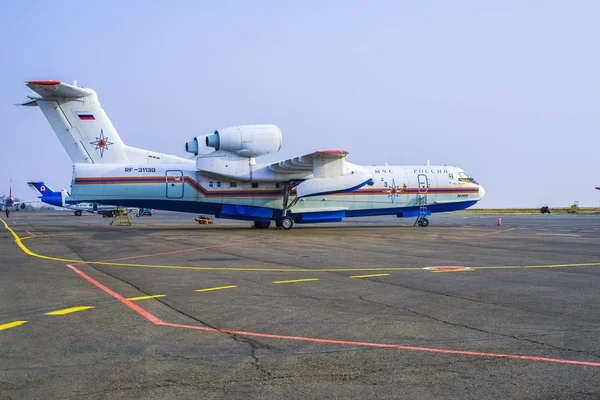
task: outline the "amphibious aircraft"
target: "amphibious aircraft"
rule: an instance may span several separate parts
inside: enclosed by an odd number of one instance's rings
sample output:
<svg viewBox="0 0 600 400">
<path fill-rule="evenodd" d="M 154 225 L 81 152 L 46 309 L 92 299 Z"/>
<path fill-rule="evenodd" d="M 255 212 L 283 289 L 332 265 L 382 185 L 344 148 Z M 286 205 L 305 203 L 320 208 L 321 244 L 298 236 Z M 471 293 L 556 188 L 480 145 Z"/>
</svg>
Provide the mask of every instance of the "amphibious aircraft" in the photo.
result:
<svg viewBox="0 0 600 400">
<path fill-rule="evenodd" d="M 223 218 L 253 221 L 255 228 L 268 228 L 272 220 L 281 229 L 289 229 L 296 223 L 337 222 L 347 217 L 382 215 L 395 215 L 399 217 L 418 217 L 416 223 L 422 226 L 429 225 L 426 216 L 434 212 L 461 210 L 476 204 L 485 194 L 483 187 L 460 168 L 452 166 L 360 166 L 346 161 L 348 153 L 342 150 L 324 150 L 277 162 L 257 163 L 257 157 L 278 152 L 282 145 L 282 132 L 276 125 L 241 125 L 218 130 L 204 138 L 195 138 L 186 144 L 186 151 L 194 156 L 189 159 L 125 145 L 101 106 L 94 90 L 54 81 L 30 81 L 25 84 L 33 90 L 24 106 L 39 106 L 74 163 L 70 200 L 120 206 L 130 206 L 214 215 Z M 201 155 L 201 142 L 215 151 Z"/>
<path fill-rule="evenodd" d="M 69 193 L 64 189 L 58 192 L 54 191 L 51 187 L 40 181 L 41 182 L 27 182 L 28 186 L 31 188 L 41 201 L 47 204 L 62 208 L 66 208 L 74 211 L 74 216 L 81 216 L 83 212 L 87 212 L 95 214 L 99 214 L 105 216 L 111 216 L 119 207 L 92 203 L 72 202 L 69 198 Z"/>
</svg>

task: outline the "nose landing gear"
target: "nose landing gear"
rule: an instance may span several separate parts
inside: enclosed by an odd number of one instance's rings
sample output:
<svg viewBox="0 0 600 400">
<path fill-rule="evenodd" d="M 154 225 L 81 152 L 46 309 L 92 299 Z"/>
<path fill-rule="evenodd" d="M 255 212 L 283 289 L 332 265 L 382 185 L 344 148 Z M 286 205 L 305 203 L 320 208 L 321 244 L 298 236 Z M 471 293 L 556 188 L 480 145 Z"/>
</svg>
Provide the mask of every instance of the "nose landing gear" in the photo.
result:
<svg viewBox="0 0 600 400">
<path fill-rule="evenodd" d="M 417 224 L 422 227 L 427 227 L 429 224 L 429 222 L 427 218 L 423 217 L 417 220 Z"/>
</svg>

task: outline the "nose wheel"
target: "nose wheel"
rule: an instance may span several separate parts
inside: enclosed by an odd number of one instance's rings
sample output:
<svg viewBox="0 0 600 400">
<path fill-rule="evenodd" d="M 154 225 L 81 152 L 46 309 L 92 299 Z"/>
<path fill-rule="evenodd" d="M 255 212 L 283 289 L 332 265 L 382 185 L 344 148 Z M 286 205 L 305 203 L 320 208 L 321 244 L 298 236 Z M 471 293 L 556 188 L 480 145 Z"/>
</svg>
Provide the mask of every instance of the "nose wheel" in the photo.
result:
<svg viewBox="0 0 600 400">
<path fill-rule="evenodd" d="M 420 218 L 417 222 L 418 225 L 422 227 L 427 227 L 429 224 L 429 220 L 427 218 L 423 217 L 424 218 Z"/>
</svg>

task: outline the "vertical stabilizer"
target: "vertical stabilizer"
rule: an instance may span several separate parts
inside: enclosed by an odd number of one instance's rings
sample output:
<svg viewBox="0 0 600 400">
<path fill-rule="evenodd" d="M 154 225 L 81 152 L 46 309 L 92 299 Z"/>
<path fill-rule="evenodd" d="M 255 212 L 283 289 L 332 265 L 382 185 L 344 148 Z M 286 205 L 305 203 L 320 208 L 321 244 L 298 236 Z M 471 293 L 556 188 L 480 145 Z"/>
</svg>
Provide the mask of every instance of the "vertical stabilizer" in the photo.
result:
<svg viewBox="0 0 600 400">
<path fill-rule="evenodd" d="M 50 204 L 55 206 L 64 207 L 64 197 L 63 192 L 56 192 L 50 187 L 40 180 L 35 182 L 27 182 L 28 185 L 41 201 L 45 203 Z"/>
<path fill-rule="evenodd" d="M 56 81 L 31 81 L 26 84 L 38 95 L 28 96 L 35 101 L 44 114 L 74 163 L 125 163 L 131 161 L 147 161 L 145 160 L 129 160 L 126 148 L 114 127 L 99 103 L 96 93 L 92 89 L 80 88 Z"/>
<path fill-rule="evenodd" d="M 26 84 L 36 93 L 28 96 L 32 101 L 22 104 L 27 106 L 38 105 L 46 117 L 74 164 L 75 163 L 115 164 L 142 163 L 185 162 L 189 160 L 131 147 L 125 145 L 108 117 L 102 108 L 94 91 L 87 88 L 81 88 L 56 81 L 31 81 Z"/>
</svg>

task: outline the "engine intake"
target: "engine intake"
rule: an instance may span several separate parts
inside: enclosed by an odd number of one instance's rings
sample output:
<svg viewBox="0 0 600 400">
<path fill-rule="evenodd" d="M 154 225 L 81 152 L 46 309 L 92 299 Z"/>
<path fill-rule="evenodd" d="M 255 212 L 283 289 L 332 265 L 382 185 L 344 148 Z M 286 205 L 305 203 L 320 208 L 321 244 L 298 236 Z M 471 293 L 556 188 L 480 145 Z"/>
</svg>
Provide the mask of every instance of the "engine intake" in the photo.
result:
<svg viewBox="0 0 600 400">
<path fill-rule="evenodd" d="M 193 137 L 195 138 L 191 141 L 186 143 L 185 148 L 186 148 L 186 152 L 193 153 L 194 155 L 198 155 L 199 149 L 198 141 L 196 137 Z"/>
<path fill-rule="evenodd" d="M 274 125 L 240 125 L 215 131 L 213 135 L 207 136 L 205 140 L 206 146 L 221 150 L 232 152 L 243 157 L 256 157 L 280 151 L 282 143 L 282 134 L 280 129 Z M 185 146 L 192 149 L 194 146 Z"/>
</svg>

